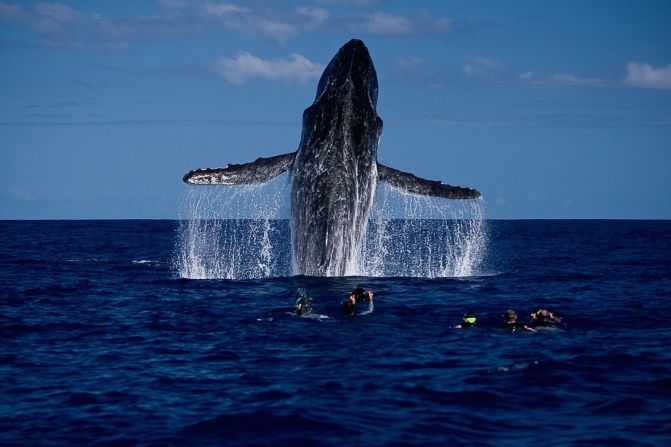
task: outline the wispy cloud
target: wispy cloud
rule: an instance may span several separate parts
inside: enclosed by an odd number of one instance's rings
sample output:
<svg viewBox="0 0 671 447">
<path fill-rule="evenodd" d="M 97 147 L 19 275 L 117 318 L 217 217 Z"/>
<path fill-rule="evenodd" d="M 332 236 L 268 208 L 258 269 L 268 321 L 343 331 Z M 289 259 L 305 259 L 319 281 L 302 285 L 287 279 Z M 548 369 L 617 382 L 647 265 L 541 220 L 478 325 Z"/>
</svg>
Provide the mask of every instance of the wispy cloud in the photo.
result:
<svg viewBox="0 0 671 447">
<path fill-rule="evenodd" d="M 550 79 L 551 84 L 558 86 L 585 87 L 594 87 L 601 86 L 605 83 L 602 79 L 596 78 L 581 77 L 573 74 L 567 73 L 558 73 L 552 75 Z"/>
<path fill-rule="evenodd" d="M 442 33 L 450 32 L 454 30 L 454 26 L 450 20 L 443 18 L 436 18 L 432 16 L 427 12 L 424 12 L 417 17 L 410 17 L 403 15 L 391 14 L 383 12 L 377 12 L 370 15 L 366 15 L 362 17 L 353 17 L 344 19 L 346 24 L 346 28 L 353 32 L 381 35 L 401 35 L 425 33 L 429 32 Z"/>
<path fill-rule="evenodd" d="M 200 15 L 204 14 L 204 18 L 222 29 L 230 29 L 239 31 L 247 34 L 256 35 L 267 37 L 279 42 L 285 42 L 287 39 L 297 35 L 300 29 L 297 25 L 272 14 L 254 11 L 246 7 L 228 3 L 212 4 L 208 3 L 201 6 L 195 11 L 196 15 Z"/>
<path fill-rule="evenodd" d="M 29 28 L 38 35 L 42 46 L 50 46 L 84 48 L 99 46 L 106 48 L 126 48 L 139 39 L 152 39 L 196 33 L 197 27 L 191 20 L 178 14 L 168 14 L 153 16 L 136 15 L 117 18 L 109 18 L 95 12 L 85 12 L 61 3 L 35 3 L 30 10 L 20 5 L 0 1 L 0 19 Z"/>
<path fill-rule="evenodd" d="M 604 79 L 589 77 L 583 77 L 568 73 L 555 73 L 548 76 L 540 76 L 532 71 L 527 71 L 517 77 L 517 81 L 534 87 L 547 88 L 574 87 L 602 87 L 607 85 L 607 83 Z"/>
<path fill-rule="evenodd" d="M 382 12 L 378 12 L 370 16 L 350 22 L 348 28 L 352 31 L 374 34 L 407 34 L 413 31 L 414 27 L 413 23 L 405 17 L 397 15 L 393 15 Z"/>
<path fill-rule="evenodd" d="M 413 69 L 422 66 L 427 62 L 423 58 L 416 56 L 410 56 L 406 57 L 402 57 L 395 60 L 395 65 L 403 69 Z"/>
<path fill-rule="evenodd" d="M 204 6 L 206 13 L 220 16 L 224 16 L 237 13 L 248 13 L 250 12 L 249 8 L 233 4 L 225 3 L 215 4 L 209 3 Z"/>
<path fill-rule="evenodd" d="M 321 4 L 336 5 L 350 5 L 365 6 L 369 6 L 380 2 L 382 0 L 319 0 L 316 2 Z"/>
<path fill-rule="evenodd" d="M 479 56 L 468 58 L 467 64 L 463 68 L 464 74 L 469 77 L 490 77 L 505 70 L 505 65 L 503 62 L 490 58 Z"/>
<path fill-rule="evenodd" d="M 671 89 L 671 63 L 665 67 L 657 68 L 645 63 L 629 62 L 626 66 L 627 73 L 624 79 L 624 84 L 632 87 L 658 89 Z"/>
<path fill-rule="evenodd" d="M 304 7 L 300 7 L 297 11 L 298 14 L 304 16 L 307 20 L 308 24 L 312 25 L 317 26 L 321 25 L 328 21 L 331 15 L 329 11 L 325 9 L 321 8 Z"/>
<path fill-rule="evenodd" d="M 288 7 L 281 3 L 272 3 L 272 8 L 259 3 L 249 6 L 242 2 L 221 2 L 213 0 L 155 0 L 155 11 L 151 14 L 138 14 L 131 11 L 127 15 L 114 17 L 93 11 L 89 3 L 77 3 L 78 7 L 56 2 L 38 2 L 29 6 L 0 0 L 0 20 L 28 28 L 33 32 L 42 46 L 51 46 L 81 48 L 101 47 L 106 48 L 128 48 L 140 42 L 191 35 L 234 32 L 255 36 L 282 43 L 303 33 L 318 30 L 346 30 L 356 33 L 391 36 L 430 33 L 446 33 L 454 31 L 454 24 L 446 18 L 434 17 L 427 10 L 397 13 L 386 11 L 359 13 L 344 15 L 343 9 L 351 12 L 351 8 L 338 8 L 339 14 L 334 14 L 325 7 L 313 6 Z M 321 2 L 323 6 L 348 3 L 369 6 L 379 2 L 362 0 L 358 1 Z"/>
<path fill-rule="evenodd" d="M 243 51 L 234 58 L 220 58 L 215 64 L 214 71 L 231 83 L 237 85 L 245 84 L 254 78 L 288 82 L 305 82 L 320 76 L 325 66 L 312 62 L 300 54 L 291 54 L 289 59 L 278 59 L 266 60 Z"/>
</svg>

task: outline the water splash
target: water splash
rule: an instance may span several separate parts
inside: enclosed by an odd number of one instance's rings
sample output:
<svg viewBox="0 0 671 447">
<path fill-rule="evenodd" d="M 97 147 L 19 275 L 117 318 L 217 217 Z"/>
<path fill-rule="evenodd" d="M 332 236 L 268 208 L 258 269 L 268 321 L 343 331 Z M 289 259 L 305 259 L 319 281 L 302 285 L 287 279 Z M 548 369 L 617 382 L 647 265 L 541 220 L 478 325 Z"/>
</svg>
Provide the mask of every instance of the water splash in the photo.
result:
<svg viewBox="0 0 671 447">
<path fill-rule="evenodd" d="M 358 270 L 360 275 L 381 277 L 390 276 L 423 277 L 464 277 L 477 275 L 487 247 L 487 233 L 482 200 L 452 200 L 409 194 L 385 184 L 378 187 L 363 254 Z"/>
<path fill-rule="evenodd" d="M 244 279 L 292 276 L 291 238 L 288 220 L 290 199 L 288 175 L 283 175 L 263 185 L 242 185 L 219 187 L 190 187 L 182 199 L 176 249 L 173 263 L 179 277 L 198 279 Z M 384 184 L 378 187 L 361 254 L 355 264 L 348 269 L 347 275 L 379 277 L 467 277 L 479 274 L 487 245 L 487 233 L 482 200 L 459 201 L 413 195 Z"/>
<path fill-rule="evenodd" d="M 195 279 L 244 279 L 288 276 L 290 268 L 280 219 L 288 217 L 287 174 L 262 185 L 240 185 L 221 187 L 190 187 L 181 201 L 177 242 L 174 264 L 179 277 Z"/>
</svg>

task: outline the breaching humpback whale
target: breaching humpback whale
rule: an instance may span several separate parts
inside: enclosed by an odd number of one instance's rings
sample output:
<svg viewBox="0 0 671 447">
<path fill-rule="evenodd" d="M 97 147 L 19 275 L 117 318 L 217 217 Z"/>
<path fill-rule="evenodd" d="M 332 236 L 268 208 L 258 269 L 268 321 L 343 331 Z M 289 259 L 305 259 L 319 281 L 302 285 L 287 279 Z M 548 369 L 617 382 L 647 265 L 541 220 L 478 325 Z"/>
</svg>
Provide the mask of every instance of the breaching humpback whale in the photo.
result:
<svg viewBox="0 0 671 447">
<path fill-rule="evenodd" d="M 377 149 L 383 123 L 376 111 L 378 91 L 377 75 L 367 48 L 361 40 L 353 39 L 346 43 L 331 60 L 320 78 L 314 103 L 304 111 L 301 141 L 297 151 L 244 164 L 232 164 L 223 168 L 194 170 L 184 176 L 183 181 L 190 184 L 225 185 L 263 183 L 289 170 L 291 177 L 291 202 L 290 221 L 293 273 L 299 275 L 322 276 L 341 276 L 354 273 L 361 250 L 378 181 L 385 182 L 410 193 L 454 199 L 474 199 L 481 196 L 476 189 L 458 187 L 420 178 L 414 175 L 384 166 L 377 162 Z"/>
</svg>

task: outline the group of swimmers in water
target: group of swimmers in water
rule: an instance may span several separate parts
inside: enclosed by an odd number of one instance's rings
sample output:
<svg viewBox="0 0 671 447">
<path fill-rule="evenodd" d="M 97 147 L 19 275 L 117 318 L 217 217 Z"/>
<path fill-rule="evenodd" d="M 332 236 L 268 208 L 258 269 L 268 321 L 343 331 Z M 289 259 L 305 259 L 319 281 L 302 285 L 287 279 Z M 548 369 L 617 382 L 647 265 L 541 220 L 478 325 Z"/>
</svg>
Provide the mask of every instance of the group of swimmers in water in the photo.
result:
<svg viewBox="0 0 671 447">
<path fill-rule="evenodd" d="M 542 328 L 556 328 L 562 324 L 562 318 L 557 316 L 552 312 L 546 309 L 539 309 L 534 312 L 531 312 L 528 324 L 518 321 L 518 316 L 515 310 L 509 309 L 502 315 L 503 323 L 503 328 L 510 331 L 517 331 L 536 332 Z M 373 307 L 373 299 L 374 295 L 372 291 L 367 291 L 360 287 L 356 287 L 352 292 L 342 303 L 342 309 L 345 316 L 353 316 L 357 314 L 358 307 L 367 304 L 367 309 L 360 313 L 362 314 L 372 313 Z M 306 297 L 297 299 L 296 304 L 295 313 L 299 316 L 307 316 L 314 315 L 313 304 L 312 298 Z M 472 328 L 477 326 L 477 315 L 473 312 L 469 311 L 464 314 L 462 322 L 454 327 L 460 329 Z"/>
<path fill-rule="evenodd" d="M 374 295 L 372 291 L 367 291 L 361 287 L 357 287 L 352 292 L 342 303 L 342 309 L 345 316 L 353 316 L 359 313 L 358 309 L 365 303 L 368 307 L 363 311 L 359 314 L 365 314 L 373 312 L 373 297 Z M 296 302 L 295 313 L 299 316 L 314 316 L 313 302 L 312 298 L 308 297 L 301 297 Z"/>
<path fill-rule="evenodd" d="M 544 309 L 539 309 L 531 313 L 527 324 L 518 321 L 518 316 L 515 310 L 509 308 L 502 316 L 504 329 L 511 331 L 517 331 L 536 332 L 542 328 L 555 328 L 561 325 L 563 319 L 555 315 L 551 311 Z M 474 312 L 469 311 L 464 314 L 463 321 L 459 324 L 454 328 L 462 329 L 471 328 L 477 326 L 477 317 Z"/>
</svg>

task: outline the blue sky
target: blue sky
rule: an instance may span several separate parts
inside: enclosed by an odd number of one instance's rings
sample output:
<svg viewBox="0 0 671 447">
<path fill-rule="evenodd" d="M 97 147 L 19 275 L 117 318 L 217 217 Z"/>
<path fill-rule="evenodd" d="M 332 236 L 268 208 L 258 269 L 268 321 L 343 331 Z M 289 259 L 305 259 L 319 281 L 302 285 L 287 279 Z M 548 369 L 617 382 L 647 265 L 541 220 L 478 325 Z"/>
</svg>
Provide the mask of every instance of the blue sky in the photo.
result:
<svg viewBox="0 0 671 447">
<path fill-rule="evenodd" d="M 361 0 L 243 1 L 192 0 L 39 2 L 0 0 L 0 218 L 50 219 L 111 218 L 176 218 L 178 197 L 188 188 L 180 182 L 183 174 L 192 168 L 222 166 L 295 150 L 299 144 L 302 111 L 311 104 L 320 72 L 343 43 L 354 37 L 363 39 L 372 54 L 380 82 L 378 112 L 385 124 L 378 155 L 381 163 L 428 178 L 479 189 L 485 197 L 488 218 L 671 218 L 671 1 L 407 1 Z"/>
</svg>

